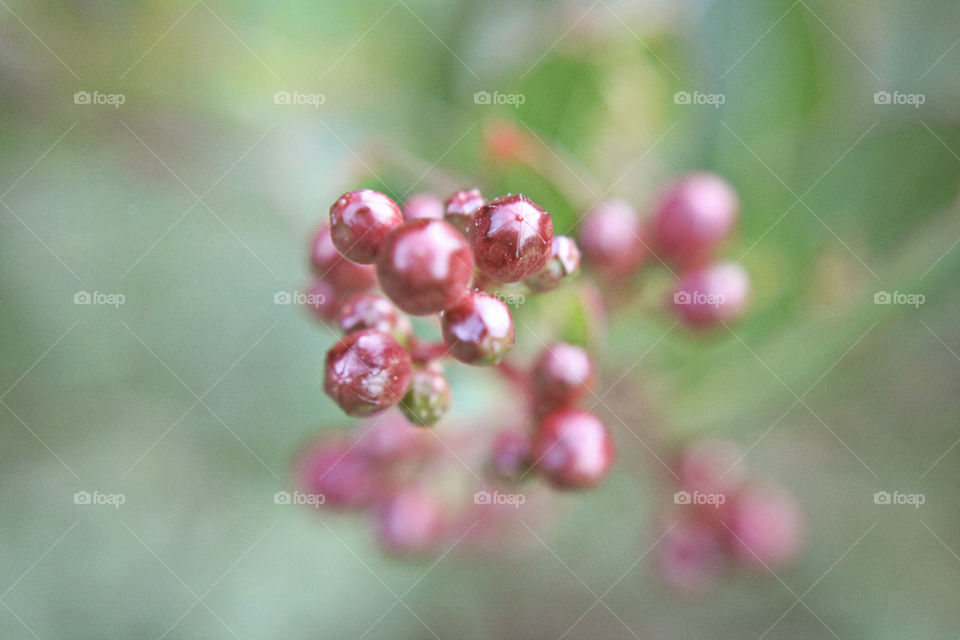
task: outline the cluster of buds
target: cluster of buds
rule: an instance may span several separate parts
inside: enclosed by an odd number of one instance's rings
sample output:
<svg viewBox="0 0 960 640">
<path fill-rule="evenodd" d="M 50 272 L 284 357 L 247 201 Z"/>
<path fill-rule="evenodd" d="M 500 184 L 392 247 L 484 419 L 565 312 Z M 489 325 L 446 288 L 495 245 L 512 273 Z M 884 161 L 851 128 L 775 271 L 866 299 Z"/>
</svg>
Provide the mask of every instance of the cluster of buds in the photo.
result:
<svg viewBox="0 0 960 640">
<path fill-rule="evenodd" d="M 529 438 L 510 440 L 504 436 L 520 436 L 520 431 L 504 430 L 492 439 L 481 429 L 436 432 L 411 425 L 401 414 L 391 411 L 375 418 L 361 421 L 351 434 L 323 435 L 304 448 L 296 462 L 293 482 L 306 498 L 303 503 L 325 511 L 365 514 L 372 518 L 374 537 L 383 550 L 394 555 L 423 555 L 451 547 L 455 541 L 459 551 L 480 552 L 501 550 L 503 537 L 523 531 L 522 525 L 544 519 L 553 511 L 550 492 L 534 481 L 521 484 L 517 469 L 529 469 Z M 519 443 L 519 448 L 509 449 L 508 443 Z"/>
<path fill-rule="evenodd" d="M 587 489 L 601 482 L 614 462 L 614 442 L 604 423 L 595 415 L 576 407 L 590 390 L 595 369 L 584 349 L 563 342 L 547 347 L 527 370 L 504 366 L 496 369 L 521 394 L 529 421 L 500 429 L 442 430 L 443 434 L 411 424 L 408 412 L 391 411 L 360 423 L 352 435 L 324 435 L 305 449 L 296 466 L 295 483 L 305 494 L 318 497 L 309 504 L 335 510 L 369 511 L 374 514 L 376 537 L 384 549 L 394 554 L 416 554 L 434 550 L 470 531 L 474 534 L 467 542 L 487 542 L 519 524 L 519 508 L 523 506 L 523 523 L 538 516 L 537 504 L 544 504 L 544 485 L 560 490 Z"/>
<path fill-rule="evenodd" d="M 633 274 L 642 267 L 656 261 L 679 273 L 669 301 L 678 318 L 690 327 L 702 329 L 737 319 L 746 311 L 750 289 L 749 279 L 744 269 L 736 264 L 716 260 L 716 254 L 732 233 L 739 215 L 739 199 L 733 187 L 720 177 L 707 173 L 695 173 L 680 178 L 660 196 L 649 219 L 644 221 L 628 202 L 618 199 L 603 201 L 592 207 L 585 215 L 578 238 L 585 263 L 603 278 L 622 279 Z"/>
<path fill-rule="evenodd" d="M 664 518 L 671 523 L 657 549 L 660 573 L 668 584 L 683 592 L 697 592 L 709 586 L 722 575 L 740 566 L 774 570 L 791 562 L 797 554 L 805 536 L 804 516 L 797 502 L 787 491 L 770 480 L 751 476 L 742 464 L 743 454 L 735 444 L 724 440 L 706 439 L 688 446 L 681 454 L 675 468 L 673 503 Z"/>
<path fill-rule="evenodd" d="M 445 414 L 450 402 L 450 386 L 441 368 L 447 356 L 473 366 L 496 365 L 514 344 L 514 322 L 507 303 L 491 293 L 504 283 L 523 282 L 530 292 L 542 293 L 555 288 L 579 271 L 579 251 L 572 239 L 554 235 L 551 215 L 522 195 L 506 195 L 487 202 L 476 188 L 455 193 L 444 203 L 423 193 L 410 199 L 402 211 L 388 196 L 368 189 L 343 194 L 330 208 L 330 223 L 319 230 L 313 242 L 312 263 L 319 279 L 311 289 L 325 294 L 316 298 L 315 311 L 327 320 L 335 317 L 346 336 L 330 349 L 326 358 L 325 391 L 349 415 L 362 418 L 399 405 L 412 424 L 431 426 Z M 443 342 L 422 341 L 414 333 L 406 315 L 439 317 Z M 365 292 L 378 284 L 384 296 Z"/>
<path fill-rule="evenodd" d="M 503 358 L 515 343 L 514 318 L 502 295 L 505 286 L 532 296 L 552 291 L 579 274 L 581 259 L 600 282 L 623 284 L 645 266 L 660 263 L 677 276 L 668 305 L 683 323 L 699 330 L 737 319 L 747 308 L 750 284 L 743 268 L 715 258 L 735 227 L 741 204 L 730 184 L 711 173 L 682 176 L 662 194 L 647 219 L 623 200 L 602 201 L 585 212 L 577 240 L 555 234 L 550 214 L 523 195 L 511 194 L 487 201 L 478 189 L 459 190 L 444 201 L 430 194 L 411 195 L 400 208 L 389 196 L 368 189 L 345 193 L 330 207 L 330 219 L 312 239 L 311 263 L 315 278 L 309 299 L 314 314 L 344 334 L 326 353 L 324 391 L 349 416 L 364 418 L 352 435 L 325 435 L 304 450 L 297 465 L 296 483 L 303 491 L 324 496 L 313 505 L 374 513 L 376 535 L 383 548 L 394 553 L 424 553 L 475 530 L 487 540 L 508 530 L 522 504 L 526 520 L 535 514 L 529 507 L 554 491 L 595 488 L 608 475 L 616 456 L 614 441 L 602 419 L 584 407 L 598 372 L 585 347 L 555 341 L 523 366 Z M 658 550 L 662 573 L 669 583 L 686 591 L 703 585 L 737 561 L 774 566 L 794 557 L 803 536 L 802 514 L 784 490 L 751 481 L 739 469 L 740 452 L 727 442 L 704 441 L 687 449 L 678 463 L 673 521 Z M 443 368 L 451 359 L 501 375 L 520 410 L 506 426 L 453 429 L 441 422 L 451 405 L 451 386 Z M 434 317 L 442 339 L 431 341 L 418 337 L 413 317 Z"/>
</svg>

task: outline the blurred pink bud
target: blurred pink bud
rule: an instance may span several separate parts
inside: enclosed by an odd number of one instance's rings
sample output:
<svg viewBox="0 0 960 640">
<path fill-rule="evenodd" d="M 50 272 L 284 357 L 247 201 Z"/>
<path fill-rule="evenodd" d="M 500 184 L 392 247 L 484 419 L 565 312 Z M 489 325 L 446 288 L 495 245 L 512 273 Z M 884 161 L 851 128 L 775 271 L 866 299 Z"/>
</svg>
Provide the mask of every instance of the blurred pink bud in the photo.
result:
<svg viewBox="0 0 960 640">
<path fill-rule="evenodd" d="M 717 248 L 730 235 L 738 216 L 740 204 L 736 193 L 729 183 L 712 173 L 697 173 L 683 177 L 665 192 L 657 206 L 653 221 L 655 249 L 662 258 L 674 260 L 683 264 L 696 264 L 710 257 Z"/>
<path fill-rule="evenodd" d="M 386 499 L 377 510 L 376 521 L 376 533 L 378 541 L 386 551 L 399 555 L 424 553 L 435 549 L 444 534 L 445 520 L 444 508 L 439 499 L 421 489 L 407 488 L 398 491 Z"/>
<path fill-rule="evenodd" d="M 682 321 L 695 328 L 706 328 L 737 319 L 745 312 L 749 300 L 750 286 L 749 277 L 743 268 L 733 263 L 718 263 L 710 266 L 696 269 L 683 275 L 674 287 L 672 302 L 672 307 Z"/>
<path fill-rule="evenodd" d="M 323 495 L 323 504 L 338 507 L 364 507 L 370 505 L 383 493 L 384 479 L 374 464 L 347 441 L 342 439 L 328 440 L 317 443 L 307 449 L 298 462 L 296 470 L 296 481 L 302 492 Z"/>
<path fill-rule="evenodd" d="M 715 529 L 694 521 L 681 521 L 667 532 L 657 548 L 657 565 L 660 575 L 669 586 L 685 594 L 692 594 L 710 587 L 717 579 L 725 567 L 726 557 L 723 541 Z"/>
<path fill-rule="evenodd" d="M 804 541 L 806 528 L 804 516 L 800 507 L 793 496 L 780 487 L 766 486 L 746 490 L 735 500 L 726 523 L 734 536 L 733 544 L 739 555 L 749 562 L 771 566 L 784 565 L 796 557 Z"/>
</svg>

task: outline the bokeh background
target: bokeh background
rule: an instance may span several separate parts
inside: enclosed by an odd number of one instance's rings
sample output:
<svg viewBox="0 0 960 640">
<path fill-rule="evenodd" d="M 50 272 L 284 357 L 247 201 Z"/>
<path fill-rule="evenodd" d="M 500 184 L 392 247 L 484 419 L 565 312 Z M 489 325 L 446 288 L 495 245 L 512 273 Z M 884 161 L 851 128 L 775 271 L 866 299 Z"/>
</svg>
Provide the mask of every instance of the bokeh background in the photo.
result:
<svg viewBox="0 0 960 640">
<path fill-rule="evenodd" d="M 955 639 L 960 636 L 960 446 L 959 222 L 956 200 L 960 171 L 960 6 L 951 2 L 784 0 L 542 2 L 415 0 L 344 2 L 0 0 L 0 434 L 0 636 L 7 638 L 732 638 Z M 320 390 L 322 356 L 334 336 L 299 307 L 274 303 L 275 292 L 301 290 L 307 281 L 306 240 L 337 194 L 359 186 L 378 186 L 395 195 L 476 183 L 490 193 L 522 190 L 553 212 L 559 230 L 572 230 L 584 206 L 604 194 L 625 196 L 643 210 L 670 175 L 694 169 L 714 169 L 736 185 L 744 202 L 741 230 L 723 255 L 743 261 L 755 282 L 754 310 L 734 331 L 694 337 L 656 309 L 663 273 L 637 281 L 651 292 L 620 309 L 600 353 L 609 408 L 642 437 L 642 443 L 610 417 L 622 454 L 612 478 L 597 492 L 563 498 L 555 524 L 500 554 L 398 562 L 377 551 L 367 519 L 325 516 L 273 503 L 297 448 L 316 432 L 351 426 Z M 662 584 L 645 553 L 658 537 L 666 485 L 661 464 L 685 439 L 718 433 L 742 444 L 750 466 L 795 492 L 810 520 L 806 550 L 787 571 L 732 576 L 699 597 L 679 598 Z M 541 166 L 497 161 L 489 143 L 512 130 Z M 506 389 L 477 391 L 462 374 L 454 387 L 460 406 L 481 407 Z M 874 505 L 877 490 L 925 494 L 921 508 Z M 121 507 L 73 504 L 76 491 L 124 494 Z M 880 290 L 924 294 L 921 307 L 874 304 Z M 520 106 L 476 104 L 477 90 L 524 96 Z M 123 295 L 123 305 L 74 304 L 79 292 Z M 723 96 L 723 105 L 676 104 L 677 91 Z M 923 105 L 876 103 L 877 91 L 923 96 Z M 277 91 L 323 96 L 321 104 L 275 104 Z M 123 104 L 76 104 L 76 93 L 122 94 Z"/>
</svg>

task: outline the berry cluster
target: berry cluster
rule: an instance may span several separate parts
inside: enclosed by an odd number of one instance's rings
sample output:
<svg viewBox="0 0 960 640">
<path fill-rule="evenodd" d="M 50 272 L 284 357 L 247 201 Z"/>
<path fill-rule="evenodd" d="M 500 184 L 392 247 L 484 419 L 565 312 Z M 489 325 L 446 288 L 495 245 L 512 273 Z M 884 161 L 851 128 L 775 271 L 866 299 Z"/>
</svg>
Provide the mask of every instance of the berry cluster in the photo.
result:
<svg viewBox="0 0 960 640">
<path fill-rule="evenodd" d="M 600 417 L 583 408 L 598 372 L 585 347 L 555 341 L 522 367 L 503 358 L 515 342 L 513 314 L 500 296 L 505 284 L 535 295 L 554 290 L 579 273 L 581 260 L 610 292 L 621 292 L 639 270 L 657 261 L 678 274 L 669 307 L 690 328 L 709 328 L 742 316 L 748 302 L 750 282 L 742 267 L 715 259 L 734 229 L 740 202 L 731 185 L 713 174 L 699 173 L 681 177 L 662 194 L 646 221 L 624 200 L 603 201 L 586 212 L 577 239 L 555 235 L 551 214 L 521 194 L 486 200 L 478 189 L 459 190 L 444 201 L 428 193 L 412 195 L 401 207 L 381 192 L 362 190 L 346 193 L 331 206 L 329 222 L 313 238 L 311 261 L 316 280 L 310 289 L 312 310 L 324 321 L 336 324 L 344 336 L 326 353 L 324 391 L 350 416 L 367 417 L 352 435 L 324 436 L 305 450 L 297 466 L 296 483 L 306 493 L 323 495 L 325 507 L 372 512 L 379 543 L 392 553 L 423 553 L 474 529 L 496 537 L 516 522 L 516 505 L 545 494 L 542 488 L 573 490 L 595 487 L 607 476 L 616 456 L 613 437 Z M 661 571 L 670 584 L 686 590 L 704 584 L 737 559 L 768 564 L 786 563 L 796 552 L 803 535 L 802 515 L 784 490 L 750 482 L 738 468 L 739 451 L 725 442 L 705 441 L 686 449 L 676 468 L 678 497 L 689 496 L 672 507 L 675 522 L 659 548 Z M 448 357 L 472 366 L 484 366 L 502 377 L 521 410 L 512 412 L 509 427 L 427 430 L 448 412 L 452 390 L 443 368 Z M 420 339 L 409 316 L 436 318 L 441 341 Z M 590 283 L 571 292 L 589 303 L 597 289 Z M 507 509 L 490 495 L 507 496 Z"/>
<path fill-rule="evenodd" d="M 489 440 L 462 433 L 445 433 L 441 436 L 413 426 L 399 414 L 391 412 L 375 419 L 361 422 L 351 435 L 324 436 L 307 446 L 295 464 L 294 481 L 299 490 L 313 499 L 305 502 L 316 507 L 334 511 L 370 514 L 375 538 L 384 550 L 395 555 L 414 555 L 433 552 L 458 540 L 458 548 L 471 550 L 500 549 L 500 539 L 511 530 L 521 531 L 519 506 L 523 506 L 523 523 L 537 518 L 537 507 L 550 497 L 538 487 L 527 485 L 522 492 L 514 480 L 507 482 L 502 474 L 505 464 L 513 471 L 528 468 L 529 440 L 518 431 L 502 431 L 491 450 Z M 476 474 L 463 473 L 465 461 L 484 461 L 483 472 Z M 517 437 L 518 448 L 513 455 L 503 445 L 505 435 Z"/>
<path fill-rule="evenodd" d="M 591 208 L 584 217 L 579 236 L 584 262 L 606 279 L 620 279 L 632 274 L 654 257 L 664 264 L 681 271 L 672 294 L 672 307 L 681 321 L 694 328 L 706 328 L 738 318 L 746 309 L 750 288 L 747 273 L 737 264 L 715 261 L 715 254 L 732 233 L 739 213 L 739 199 L 734 189 L 720 177 L 707 173 L 695 173 L 680 178 L 661 195 L 648 222 L 643 221 L 631 205 L 620 199 L 604 201 Z"/>
<path fill-rule="evenodd" d="M 531 291 L 544 292 L 555 288 L 579 270 L 579 251 L 572 239 L 554 235 L 551 215 L 523 195 L 506 195 L 487 202 L 476 188 L 456 192 L 444 203 L 425 193 L 410 198 L 402 211 L 388 196 L 370 189 L 345 193 L 330 207 L 330 221 L 313 238 L 312 263 L 318 279 L 310 291 L 323 294 L 314 300 L 314 308 L 323 319 L 336 318 L 346 336 L 332 347 L 326 357 L 325 391 L 348 415 L 360 417 L 377 413 L 398 404 L 411 423 L 430 426 L 442 418 L 450 403 L 450 386 L 442 371 L 442 359 L 448 355 L 464 363 L 479 366 L 497 364 L 514 344 L 514 324 L 508 305 L 490 292 L 503 283 L 527 282 Z M 439 315 L 443 340 L 441 344 L 419 341 L 404 313 L 414 316 Z M 385 297 L 364 292 L 378 284 Z"/>
<path fill-rule="evenodd" d="M 384 549 L 394 554 L 415 554 L 431 551 L 479 524 L 478 533 L 497 535 L 518 521 L 516 507 L 538 494 L 539 484 L 524 480 L 540 477 L 556 489 L 582 489 L 598 485 L 613 464 L 615 450 L 611 435 L 599 417 L 575 407 L 589 390 L 595 371 L 584 349 L 560 342 L 545 349 L 528 371 L 506 370 L 504 375 L 525 391 L 525 403 L 531 410 L 531 423 L 499 430 L 491 436 L 480 429 L 431 437 L 428 431 L 411 426 L 407 410 L 404 417 L 392 412 L 360 424 L 352 436 L 324 436 L 305 449 L 296 467 L 295 482 L 304 493 L 324 497 L 310 503 L 338 510 L 369 511 L 374 515 L 376 537 Z M 509 510 L 502 502 L 477 498 L 496 495 L 507 490 Z M 479 474 L 462 474 L 467 461 L 478 463 Z"/>
<path fill-rule="evenodd" d="M 757 567 L 778 567 L 790 562 L 796 555 L 804 538 L 805 528 L 803 515 L 793 496 L 770 481 L 751 478 L 742 465 L 742 451 L 729 441 L 709 439 L 690 444 L 682 453 L 676 465 L 676 491 L 667 519 L 673 522 L 658 548 L 659 566 L 662 577 L 673 587 L 686 592 L 698 591 L 708 586 L 723 573 L 738 565 Z"/>
</svg>

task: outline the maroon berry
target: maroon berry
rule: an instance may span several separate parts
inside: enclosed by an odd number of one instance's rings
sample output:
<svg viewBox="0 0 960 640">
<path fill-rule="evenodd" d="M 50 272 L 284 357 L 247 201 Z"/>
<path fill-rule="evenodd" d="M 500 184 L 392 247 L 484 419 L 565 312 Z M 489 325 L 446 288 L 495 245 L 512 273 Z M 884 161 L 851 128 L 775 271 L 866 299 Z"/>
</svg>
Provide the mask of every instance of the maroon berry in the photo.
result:
<svg viewBox="0 0 960 640">
<path fill-rule="evenodd" d="M 769 486 L 746 490 L 734 500 L 731 513 L 726 522 L 734 538 L 733 543 L 740 556 L 750 562 L 771 566 L 782 565 L 793 559 L 799 551 L 805 536 L 805 525 L 802 511 L 793 497 L 779 487 Z"/>
<path fill-rule="evenodd" d="M 325 224 L 318 231 L 314 237 L 311 249 L 311 264 L 313 272 L 318 278 L 330 283 L 342 294 L 347 294 L 372 288 L 376 283 L 376 274 L 373 266 L 356 264 L 344 258 L 334 245 L 331 236 L 329 224 Z"/>
<path fill-rule="evenodd" d="M 503 283 L 520 281 L 537 273 L 544 267 L 552 252 L 553 224 L 549 214 L 524 196 L 519 194 L 511 194 L 494 199 L 476 212 L 469 230 L 470 240 L 479 269 L 495 280 Z"/>
<path fill-rule="evenodd" d="M 551 254 L 545 266 L 537 273 L 523 281 L 532 290 L 539 293 L 550 291 L 556 288 L 579 272 L 581 260 L 581 253 L 576 243 L 572 238 L 565 236 L 553 236 Z"/>
<path fill-rule="evenodd" d="M 435 497 L 420 489 L 409 488 L 397 492 L 386 500 L 379 508 L 377 514 L 377 538 L 386 551 L 397 554 L 416 554 L 430 551 L 438 544 L 443 534 L 445 519 L 443 504 Z"/>
<path fill-rule="evenodd" d="M 619 277 L 631 274 L 643 261 L 646 256 L 642 225 L 639 217 L 633 207 L 622 199 L 611 199 L 597 204 L 586 213 L 581 226 L 578 243 L 583 253 L 584 260 L 589 266 L 610 277 Z"/>
<path fill-rule="evenodd" d="M 441 419 L 449 408 L 451 396 L 451 388 L 448 381 L 441 371 L 433 368 L 414 369 L 410 388 L 400 403 L 400 407 L 405 417 L 413 424 L 420 426 L 431 426 Z"/>
<path fill-rule="evenodd" d="M 439 312 L 456 304 L 466 293 L 473 271 L 473 254 L 465 238 L 450 224 L 440 220 L 419 219 L 406 222 L 387 237 L 377 264 L 377 272 L 380 284 L 386 294 L 400 309 L 415 315 L 425 315 Z"/>
<path fill-rule="evenodd" d="M 736 319 L 744 313 L 748 302 L 750 286 L 749 279 L 744 269 L 738 265 L 731 263 L 719 263 L 714 265 L 696 269 L 682 276 L 674 288 L 672 304 L 675 311 L 684 322 L 693 327 L 704 328 Z"/>
<path fill-rule="evenodd" d="M 404 202 L 403 209 L 403 215 L 405 220 L 418 219 L 418 218 L 441 219 L 444 217 L 444 203 L 439 200 L 436 196 L 428 193 L 420 193 L 410 197 Z"/>
<path fill-rule="evenodd" d="M 488 294 L 480 292 L 470 292 L 455 306 L 444 311 L 441 320 L 443 337 L 451 355 L 465 363 L 475 365 L 487 365 L 497 363 L 514 344 L 514 328 L 512 318 L 508 308 L 501 300 Z"/>
<path fill-rule="evenodd" d="M 305 300 L 305 305 L 318 319 L 328 322 L 336 319 L 341 307 L 342 301 L 336 288 L 329 282 L 322 280 L 317 280 L 310 285 L 307 290 Z"/>
<path fill-rule="evenodd" d="M 348 415 L 360 417 L 381 411 L 395 405 L 403 396 L 409 386 L 412 366 L 409 355 L 389 334 L 373 329 L 365 329 L 347 335 L 327 352 L 325 372 L 325 391 Z"/>
<path fill-rule="evenodd" d="M 520 480 L 526 473 L 530 466 L 531 444 L 530 438 L 524 433 L 516 429 L 507 429 L 499 433 L 493 441 L 489 466 L 492 475 L 498 479 L 515 482 Z"/>
<path fill-rule="evenodd" d="M 408 319 L 404 316 L 387 300 L 379 296 L 360 293 L 353 296 L 344 303 L 340 310 L 338 319 L 341 329 L 346 333 L 367 329 L 376 329 L 392 335 L 399 343 L 406 343 L 412 335 L 412 328 Z"/>
<path fill-rule="evenodd" d="M 594 380 L 594 368 L 588 354 L 583 348 L 565 343 L 557 343 L 546 349 L 538 359 L 533 368 L 531 378 L 532 389 L 537 406 L 541 410 L 573 405 L 577 403 L 589 392 Z"/>
<path fill-rule="evenodd" d="M 381 246 L 390 231 L 401 224 L 403 220 L 401 212 L 396 203 L 384 194 L 371 190 L 365 189 L 346 193 L 335 202 L 330 208 L 331 234 L 333 243 L 344 257 L 360 264 L 371 264 L 375 262 Z"/>
<path fill-rule="evenodd" d="M 370 505 L 382 494 L 383 479 L 376 466 L 347 441 L 337 439 L 321 441 L 310 447 L 301 457 L 297 466 L 297 483 L 304 493 L 322 496 L 322 504 L 340 507 L 360 507 Z"/>
<path fill-rule="evenodd" d="M 683 178 L 666 191 L 657 206 L 654 218 L 654 230 L 656 249 L 661 256 L 687 264 L 697 263 L 710 256 L 715 249 L 727 239 L 735 224 L 739 210 L 739 200 L 735 191 L 729 183 L 717 176 L 709 173 L 696 173 Z"/>
<path fill-rule="evenodd" d="M 458 190 L 448 198 L 444 206 L 444 218 L 461 232 L 466 234 L 472 222 L 475 212 L 487 203 L 478 189 Z"/>
<path fill-rule="evenodd" d="M 603 479 L 613 463 L 615 456 L 615 448 L 612 438 L 603 422 L 593 414 L 577 409 L 562 409 L 547 416 L 534 435 L 532 457 L 534 467 L 544 474 L 555 487 L 576 489 L 595 486 Z"/>
</svg>

